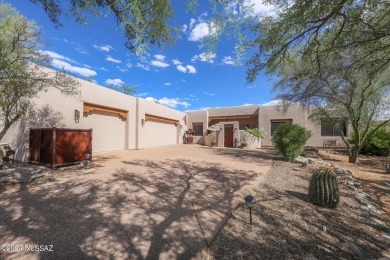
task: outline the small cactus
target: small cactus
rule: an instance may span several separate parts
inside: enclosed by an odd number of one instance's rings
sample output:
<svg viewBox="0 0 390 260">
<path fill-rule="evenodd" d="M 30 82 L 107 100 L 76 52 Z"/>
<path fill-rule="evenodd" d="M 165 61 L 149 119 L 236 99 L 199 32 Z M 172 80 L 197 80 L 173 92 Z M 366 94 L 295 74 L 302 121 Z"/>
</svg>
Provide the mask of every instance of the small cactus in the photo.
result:
<svg viewBox="0 0 390 260">
<path fill-rule="evenodd" d="M 308 195 L 309 199 L 312 203 L 317 205 L 326 207 L 335 208 L 339 201 L 339 190 L 337 176 L 335 172 L 331 169 L 322 167 L 314 172 L 310 182 L 309 191 Z"/>
</svg>

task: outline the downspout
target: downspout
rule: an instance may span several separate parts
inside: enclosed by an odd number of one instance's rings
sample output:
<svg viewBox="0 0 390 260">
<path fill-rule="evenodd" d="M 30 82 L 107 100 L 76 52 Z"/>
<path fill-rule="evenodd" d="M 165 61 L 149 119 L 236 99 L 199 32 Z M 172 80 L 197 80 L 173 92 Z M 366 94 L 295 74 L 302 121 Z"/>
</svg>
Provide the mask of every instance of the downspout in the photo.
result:
<svg viewBox="0 0 390 260">
<path fill-rule="evenodd" d="M 135 149 L 138 150 L 139 148 L 139 126 L 140 122 L 139 115 L 139 99 L 137 96 L 136 101 L 136 114 L 135 121 L 136 119 L 135 126 Z"/>
</svg>

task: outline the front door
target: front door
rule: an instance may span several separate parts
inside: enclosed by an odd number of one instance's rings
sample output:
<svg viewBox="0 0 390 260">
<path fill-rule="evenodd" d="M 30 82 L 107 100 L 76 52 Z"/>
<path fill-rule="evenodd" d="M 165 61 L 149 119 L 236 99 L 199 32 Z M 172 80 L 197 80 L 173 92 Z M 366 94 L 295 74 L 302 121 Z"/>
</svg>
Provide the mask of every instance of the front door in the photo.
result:
<svg viewBox="0 0 390 260">
<path fill-rule="evenodd" d="M 225 125 L 224 130 L 224 147 L 233 147 L 233 125 Z"/>
</svg>

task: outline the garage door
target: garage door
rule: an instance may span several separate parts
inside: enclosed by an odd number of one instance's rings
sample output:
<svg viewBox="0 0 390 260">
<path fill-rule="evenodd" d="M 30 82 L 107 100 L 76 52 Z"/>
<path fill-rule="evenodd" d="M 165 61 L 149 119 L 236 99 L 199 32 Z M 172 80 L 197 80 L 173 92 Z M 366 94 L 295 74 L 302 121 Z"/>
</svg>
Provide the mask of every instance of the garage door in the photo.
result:
<svg viewBox="0 0 390 260">
<path fill-rule="evenodd" d="M 126 142 L 126 136 L 125 132 L 126 128 L 126 121 L 117 114 L 110 113 L 98 111 L 94 111 L 84 116 L 84 128 L 93 128 L 92 135 L 92 146 L 93 152 L 98 152 L 118 150 L 124 150 Z"/>
<path fill-rule="evenodd" d="M 177 144 L 177 128 L 176 124 L 151 121 L 146 121 L 141 131 L 143 132 L 144 148 L 158 146 L 170 145 Z"/>
</svg>

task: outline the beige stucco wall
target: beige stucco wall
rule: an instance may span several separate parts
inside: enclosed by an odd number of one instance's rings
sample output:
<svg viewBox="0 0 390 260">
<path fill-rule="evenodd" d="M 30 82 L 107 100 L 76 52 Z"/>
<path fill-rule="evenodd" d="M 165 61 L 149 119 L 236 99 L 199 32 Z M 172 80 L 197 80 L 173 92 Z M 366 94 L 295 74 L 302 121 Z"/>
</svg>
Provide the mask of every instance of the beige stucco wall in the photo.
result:
<svg viewBox="0 0 390 260">
<path fill-rule="evenodd" d="M 208 114 L 210 117 L 215 116 L 223 116 L 242 115 L 247 115 L 256 114 L 258 113 L 259 105 L 251 105 L 249 106 L 240 106 L 232 107 L 216 108 L 212 108 L 208 109 Z"/>
<path fill-rule="evenodd" d="M 307 128 L 307 111 L 305 107 L 301 105 L 291 105 L 285 112 L 282 106 L 264 106 L 260 107 L 259 112 L 259 126 L 265 130 L 265 135 L 262 141 L 262 146 L 272 146 L 271 137 L 271 120 L 280 119 L 292 119 L 293 123 L 300 125 Z"/>
<path fill-rule="evenodd" d="M 256 149 L 261 148 L 261 139 L 259 140 L 252 135 L 243 130 L 240 130 L 239 133 L 240 139 L 237 140 L 243 140 L 243 136 L 246 136 L 247 145 L 247 149 Z"/>
<path fill-rule="evenodd" d="M 184 133 L 187 129 L 187 128 L 184 122 L 185 113 L 175 110 L 157 103 L 151 102 L 141 98 L 138 98 L 138 120 L 137 118 L 138 124 L 138 143 L 136 149 L 141 149 L 145 148 L 145 145 L 147 141 L 148 136 L 142 130 L 144 126 L 141 123 L 141 119 L 145 120 L 145 114 L 149 114 L 166 118 L 170 119 L 179 120 L 179 124 L 177 127 L 177 139 L 176 144 L 180 144 L 183 143 L 183 139 Z M 158 127 L 156 127 L 156 135 L 158 135 L 159 131 Z"/>
<path fill-rule="evenodd" d="M 203 130 L 204 132 L 202 136 L 194 136 L 194 138 L 193 143 L 202 144 L 204 145 L 205 143 L 205 137 L 208 127 L 208 111 L 206 110 L 201 110 L 199 111 L 191 111 L 187 112 L 187 129 L 191 129 L 193 128 L 192 123 L 203 123 Z"/>
<path fill-rule="evenodd" d="M 311 112 L 312 110 L 308 109 L 308 114 L 307 129 L 311 131 L 312 135 L 309 141 L 308 145 L 319 147 L 323 147 L 324 141 L 324 140 L 328 139 L 332 140 L 336 140 L 336 145 L 339 147 L 345 147 L 345 145 L 341 137 L 331 136 L 321 136 L 321 129 L 320 122 L 317 122 L 317 121 L 310 118 Z M 351 126 L 347 126 L 347 136 L 349 137 L 351 134 Z"/>
<path fill-rule="evenodd" d="M 177 143 L 182 143 L 182 137 L 186 128 L 183 120 L 185 113 L 154 103 L 118 92 L 81 79 L 77 79 L 80 84 L 80 95 L 76 96 L 68 96 L 61 93 L 58 89 L 51 87 L 46 91 L 42 91 L 33 101 L 35 105 L 32 109 L 36 112 L 30 114 L 27 118 L 15 123 L 7 132 L 0 142 L 5 143 L 10 143 L 12 147 L 16 149 L 16 160 L 25 160 L 28 158 L 29 132 L 29 128 L 56 127 L 60 127 L 84 129 L 94 128 L 94 125 L 88 125 L 83 114 L 83 102 L 87 102 L 128 111 L 127 118 L 124 123 L 126 128 L 126 133 L 124 149 L 133 149 L 142 148 L 142 144 L 146 137 L 142 135 L 141 125 L 140 121 L 144 116 L 147 113 L 162 117 L 170 118 L 178 120 L 180 124 L 177 128 Z M 80 116 L 79 123 L 74 122 L 74 110 L 80 111 Z M 54 71 L 44 68 L 43 69 L 54 73 Z M 137 143 L 137 135 L 139 139 Z M 156 129 L 157 134 L 159 129 Z"/>
</svg>

